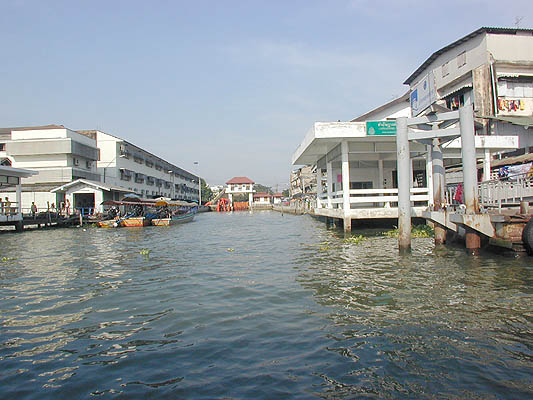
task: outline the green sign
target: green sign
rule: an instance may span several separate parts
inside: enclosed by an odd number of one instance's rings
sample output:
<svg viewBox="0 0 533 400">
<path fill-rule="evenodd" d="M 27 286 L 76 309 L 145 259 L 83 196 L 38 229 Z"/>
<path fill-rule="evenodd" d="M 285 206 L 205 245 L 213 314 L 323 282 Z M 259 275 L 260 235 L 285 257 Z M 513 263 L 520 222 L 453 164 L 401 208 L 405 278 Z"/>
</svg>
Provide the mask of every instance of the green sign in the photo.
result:
<svg viewBox="0 0 533 400">
<path fill-rule="evenodd" d="M 367 136 L 396 136 L 396 121 L 366 121 L 366 128 Z"/>
</svg>

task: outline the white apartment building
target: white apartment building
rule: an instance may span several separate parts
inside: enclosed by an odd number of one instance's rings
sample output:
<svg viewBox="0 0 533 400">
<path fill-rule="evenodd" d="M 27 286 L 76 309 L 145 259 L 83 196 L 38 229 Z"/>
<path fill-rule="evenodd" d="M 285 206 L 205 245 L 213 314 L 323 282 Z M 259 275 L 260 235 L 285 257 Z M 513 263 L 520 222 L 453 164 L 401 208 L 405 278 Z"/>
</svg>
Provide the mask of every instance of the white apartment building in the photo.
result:
<svg viewBox="0 0 533 400">
<path fill-rule="evenodd" d="M 63 193 L 53 193 L 49 191 L 58 186 L 78 179 L 99 180 L 99 175 L 96 168 L 96 162 L 99 158 L 99 152 L 95 140 L 60 125 L 48 125 L 48 126 L 5 128 L 0 129 L 0 149 L 3 149 L 0 156 L 4 165 L 10 165 L 15 168 L 35 170 L 37 175 L 21 178 L 21 202 L 23 208 L 29 208 L 34 201 L 40 210 L 53 203 L 58 204 L 65 201 Z M 16 201 L 16 193 L 6 187 L 1 196 L 7 196 L 12 201 Z"/>
<path fill-rule="evenodd" d="M 98 147 L 100 151 L 100 159 L 97 163 L 97 169 L 102 184 L 124 188 L 146 198 L 165 197 L 190 201 L 198 201 L 199 193 L 199 177 L 123 139 L 98 130 L 86 130 L 79 132 L 96 141 Z"/>
</svg>

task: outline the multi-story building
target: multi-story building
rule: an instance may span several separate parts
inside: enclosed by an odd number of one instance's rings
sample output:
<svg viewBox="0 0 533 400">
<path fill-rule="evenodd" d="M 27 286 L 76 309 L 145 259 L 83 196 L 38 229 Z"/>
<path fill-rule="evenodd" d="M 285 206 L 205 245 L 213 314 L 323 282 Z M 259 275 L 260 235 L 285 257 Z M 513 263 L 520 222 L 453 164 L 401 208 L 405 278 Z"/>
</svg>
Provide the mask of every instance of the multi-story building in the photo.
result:
<svg viewBox="0 0 533 400">
<path fill-rule="evenodd" d="M 306 166 L 291 171 L 290 180 L 290 197 L 300 197 L 307 194 L 316 194 L 317 179 L 316 172 L 316 168 L 312 165 Z"/>
<path fill-rule="evenodd" d="M 79 132 L 95 140 L 100 150 L 100 159 L 97 164 L 97 169 L 103 183 L 127 189 L 143 197 L 150 198 L 161 197 L 159 196 L 191 201 L 198 201 L 199 193 L 199 177 L 123 139 L 98 130 L 87 130 Z"/>
<path fill-rule="evenodd" d="M 409 94 L 383 105 L 349 122 L 316 122 L 293 155 L 293 165 L 316 166 L 318 179 L 316 215 L 344 219 L 345 229 L 350 229 L 352 219 L 398 218 L 397 203 L 398 199 L 396 153 L 396 119 L 456 110 L 461 106 L 474 105 L 476 138 L 475 136 L 476 156 L 483 163 L 483 180 L 490 179 L 491 163 L 494 156 L 525 153 L 533 150 L 532 131 L 528 128 L 533 126 L 533 30 L 522 29 L 482 28 L 436 52 L 417 69 L 406 81 L 410 88 Z M 430 148 L 420 143 L 410 143 L 411 200 L 414 204 L 413 212 L 418 216 L 429 205 L 433 204 L 433 180 Z M 461 160 L 461 141 L 456 139 L 442 145 L 443 156 L 449 163 Z"/>
<path fill-rule="evenodd" d="M 84 212 L 103 211 L 102 202 L 106 200 L 117 200 L 127 192 L 135 193 L 142 197 L 152 198 L 160 196 L 198 202 L 199 192 L 199 177 L 184 170 L 122 139 L 100 131 L 75 131 L 59 125 L 35 127 L 9 128 L 0 128 L 0 164 L 20 168 L 31 169 L 39 174 L 22 179 L 22 206 L 28 208 L 34 201 L 39 209 L 62 205 L 70 206 L 70 211 L 83 208 Z M 17 193 L 9 192 L 8 188 L 0 188 L 14 202 Z"/>
<path fill-rule="evenodd" d="M 511 135 L 519 137 L 519 149 L 511 153 L 515 155 L 533 152 L 533 128 L 533 110 L 533 30 L 513 28 L 493 28 L 483 27 L 435 52 L 407 78 L 404 83 L 410 86 L 410 101 L 413 118 L 431 110 L 431 106 L 441 106 L 454 111 L 464 105 L 473 104 L 476 118 L 476 133 L 490 135 Z"/>
<path fill-rule="evenodd" d="M 66 199 L 61 193 L 51 193 L 50 190 L 60 185 L 79 179 L 85 179 L 93 181 L 99 181 L 99 175 L 96 168 L 96 162 L 99 158 L 99 152 L 95 140 L 60 125 L 48 125 L 48 126 L 5 128 L 0 129 L 0 146 L 3 150 L 1 156 L 4 164 L 10 165 L 15 168 L 28 169 L 36 171 L 36 175 L 22 178 L 22 192 L 21 199 L 23 207 L 28 207 L 34 201 L 40 209 L 53 203 L 58 204 Z M 11 200 L 15 200 L 15 194 L 6 189 L 6 194 Z"/>
</svg>

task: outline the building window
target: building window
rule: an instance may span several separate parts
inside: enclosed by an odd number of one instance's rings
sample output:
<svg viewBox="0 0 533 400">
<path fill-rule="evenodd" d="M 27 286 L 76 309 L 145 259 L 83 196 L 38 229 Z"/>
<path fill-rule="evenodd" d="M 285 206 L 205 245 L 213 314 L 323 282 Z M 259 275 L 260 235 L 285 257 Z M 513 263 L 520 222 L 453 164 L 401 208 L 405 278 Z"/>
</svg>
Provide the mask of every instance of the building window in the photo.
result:
<svg viewBox="0 0 533 400">
<path fill-rule="evenodd" d="M 446 99 L 446 107 L 451 110 L 457 110 L 465 104 L 464 94 L 460 94 L 456 95 L 450 96 Z"/>
<path fill-rule="evenodd" d="M 86 162 L 86 167 L 87 169 L 91 169 L 92 165 L 92 162 L 88 160 Z"/>
<path fill-rule="evenodd" d="M 457 58 L 457 67 L 459 68 L 465 65 L 466 63 L 466 51 L 464 51 L 458 55 Z"/>
<path fill-rule="evenodd" d="M 498 96 L 504 97 L 521 98 L 533 98 L 533 80 L 529 79 L 512 79 L 498 79 Z"/>
<path fill-rule="evenodd" d="M 120 169 L 120 179 L 126 181 L 130 181 L 132 176 L 132 175 L 131 171 L 124 169 Z"/>
<path fill-rule="evenodd" d="M 120 157 L 122 157 L 128 159 L 130 158 L 130 153 L 125 145 L 121 144 L 123 145 L 120 145 Z"/>
<path fill-rule="evenodd" d="M 5 143 L 0 143 L 0 151 L 5 151 L 6 146 Z"/>
<path fill-rule="evenodd" d="M 73 165 L 78 166 L 79 164 L 79 159 L 75 158 L 73 158 Z"/>
<path fill-rule="evenodd" d="M 449 75 L 449 63 L 447 62 L 442 65 L 442 77 L 444 77 L 448 75 Z"/>
</svg>

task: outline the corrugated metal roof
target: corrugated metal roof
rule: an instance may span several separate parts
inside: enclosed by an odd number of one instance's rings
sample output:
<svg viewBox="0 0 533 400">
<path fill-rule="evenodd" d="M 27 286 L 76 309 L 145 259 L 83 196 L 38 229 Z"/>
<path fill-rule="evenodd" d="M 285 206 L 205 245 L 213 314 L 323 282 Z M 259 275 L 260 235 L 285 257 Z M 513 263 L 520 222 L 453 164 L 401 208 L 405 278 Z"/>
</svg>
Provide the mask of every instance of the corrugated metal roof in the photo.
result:
<svg viewBox="0 0 533 400">
<path fill-rule="evenodd" d="M 409 85 L 413 82 L 416 77 L 424 70 L 439 56 L 445 52 L 469 40 L 478 35 L 483 33 L 502 34 L 515 34 L 518 32 L 533 32 L 533 29 L 519 28 L 509 28 L 487 27 L 482 27 L 477 30 L 450 44 L 433 53 L 426 61 L 405 80 L 404 84 Z"/>
</svg>

